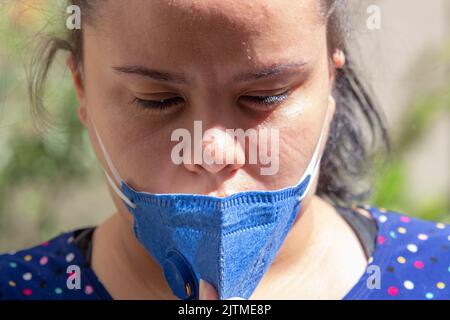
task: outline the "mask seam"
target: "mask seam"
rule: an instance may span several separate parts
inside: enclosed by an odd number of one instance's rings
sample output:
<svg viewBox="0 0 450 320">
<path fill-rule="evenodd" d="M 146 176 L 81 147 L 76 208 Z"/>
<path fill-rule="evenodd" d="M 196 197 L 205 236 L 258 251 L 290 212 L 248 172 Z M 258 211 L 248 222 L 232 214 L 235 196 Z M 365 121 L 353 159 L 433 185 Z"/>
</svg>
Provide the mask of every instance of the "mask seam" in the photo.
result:
<svg viewBox="0 0 450 320">
<path fill-rule="evenodd" d="M 301 196 L 304 194 L 309 182 L 310 178 L 304 180 L 298 185 L 285 190 L 282 194 L 272 194 L 269 192 L 279 192 L 279 190 L 269 191 L 261 191 L 270 193 L 266 194 L 255 194 L 251 195 L 243 194 L 235 198 L 224 200 L 226 201 L 221 202 L 223 198 L 213 200 L 209 199 L 184 199 L 180 201 L 193 202 L 201 202 L 199 206 L 203 208 L 222 209 L 227 209 L 234 205 L 247 204 L 266 203 L 275 204 L 284 201 L 290 197 L 295 196 Z M 171 202 L 172 199 L 148 199 L 148 196 L 154 196 L 154 194 L 147 194 L 134 191 L 136 193 L 129 198 L 137 205 L 140 202 L 157 207 L 169 208 L 178 206 L 179 204 Z M 267 198 L 275 196 L 277 196 L 272 200 Z M 130 196 L 127 191 L 127 196 Z M 199 196 L 198 194 L 193 196 Z M 185 194 L 191 196 L 193 195 Z"/>
<path fill-rule="evenodd" d="M 277 222 L 275 221 L 271 221 L 273 222 L 270 222 L 245 228 L 226 233 L 222 236 L 225 237 L 236 234 L 242 232 L 260 228 L 263 228 L 273 224 Z M 217 233 L 206 231 L 199 230 L 191 227 L 173 226 L 168 226 L 169 228 L 174 229 L 185 229 L 189 230 L 207 235 L 213 236 L 216 238 L 220 238 L 221 236 Z"/>
</svg>

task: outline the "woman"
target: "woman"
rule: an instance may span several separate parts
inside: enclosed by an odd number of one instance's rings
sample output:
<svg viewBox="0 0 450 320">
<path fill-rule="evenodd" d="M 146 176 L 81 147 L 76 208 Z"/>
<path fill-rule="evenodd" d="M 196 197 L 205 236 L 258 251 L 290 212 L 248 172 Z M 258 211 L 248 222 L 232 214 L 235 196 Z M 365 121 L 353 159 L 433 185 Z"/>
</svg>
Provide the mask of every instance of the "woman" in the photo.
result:
<svg viewBox="0 0 450 320">
<path fill-rule="evenodd" d="M 449 225 L 419 220 L 380 208 L 357 205 L 367 199 L 368 192 L 358 184 L 373 161 L 369 156 L 380 149 L 368 144 L 369 138 L 388 147 L 386 130 L 370 96 L 353 69 L 344 39 L 345 29 L 339 16 L 344 9 L 341 1 L 324 0 L 236 1 L 77 1 L 69 2 L 82 10 L 82 29 L 69 32 L 68 39 L 53 39 L 43 56 L 44 61 L 31 86 L 32 101 L 38 112 L 43 108 L 40 101 L 42 85 L 54 55 L 60 48 L 69 51 L 67 61 L 79 101 L 78 116 L 89 132 L 93 147 L 104 168 L 117 211 L 99 226 L 66 233 L 32 248 L 0 256 L 0 297 L 8 299 L 178 299 L 444 299 L 449 298 Z M 258 137 L 257 149 L 231 136 L 226 129 L 241 129 Z M 264 146 L 263 129 L 271 129 L 271 144 Z M 209 133 L 194 134 L 198 124 Z M 267 164 L 274 166 L 269 175 L 262 173 Z M 197 145 L 203 157 L 195 158 Z M 258 161 L 249 162 L 254 155 Z"/>
</svg>

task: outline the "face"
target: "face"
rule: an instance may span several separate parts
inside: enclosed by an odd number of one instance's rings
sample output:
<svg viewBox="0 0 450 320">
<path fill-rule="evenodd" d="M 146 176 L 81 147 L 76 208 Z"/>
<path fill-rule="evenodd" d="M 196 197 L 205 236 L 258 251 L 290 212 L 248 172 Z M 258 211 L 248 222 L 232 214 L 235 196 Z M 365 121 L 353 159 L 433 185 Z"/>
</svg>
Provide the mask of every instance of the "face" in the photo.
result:
<svg viewBox="0 0 450 320">
<path fill-rule="evenodd" d="M 333 79 L 326 39 L 326 26 L 320 14 L 318 0 L 263 0 L 251 1 L 167 0 L 157 1 L 132 0 L 101 2 L 95 13 L 95 23 L 83 25 L 84 48 L 83 79 L 77 86 L 80 103 L 79 116 L 89 130 L 92 142 L 103 165 L 107 169 L 90 122 L 94 121 L 109 154 L 123 179 L 136 190 L 157 193 L 190 193 L 223 196 L 246 190 L 273 190 L 296 184 L 307 167 L 317 143 L 323 125 L 326 135 L 334 112 L 334 105 L 329 98 Z M 189 130 L 194 140 L 194 121 L 201 121 L 202 130 L 214 129 L 212 134 L 200 141 L 202 146 L 223 152 L 227 157 L 223 164 L 191 163 L 175 164 L 171 156 L 173 149 L 180 141 L 171 141 L 172 132 L 181 128 Z M 225 133 L 225 129 L 252 129 L 259 133 L 263 128 L 278 129 L 278 169 L 275 174 L 261 175 L 261 168 L 268 166 L 260 161 L 249 163 L 250 144 L 233 139 Z M 268 151 L 275 150 L 274 145 L 268 144 Z M 73 69 L 74 77 L 80 76 Z"/>
</svg>

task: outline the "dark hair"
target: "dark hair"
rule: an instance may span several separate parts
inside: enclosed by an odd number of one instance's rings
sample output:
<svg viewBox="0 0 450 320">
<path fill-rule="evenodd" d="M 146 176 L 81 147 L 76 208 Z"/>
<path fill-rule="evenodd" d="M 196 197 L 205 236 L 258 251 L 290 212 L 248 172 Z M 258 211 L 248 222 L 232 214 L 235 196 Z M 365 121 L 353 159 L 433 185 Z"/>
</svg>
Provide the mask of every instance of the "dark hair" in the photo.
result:
<svg viewBox="0 0 450 320">
<path fill-rule="evenodd" d="M 390 150 L 390 142 L 381 112 L 377 107 L 368 88 L 361 79 L 361 75 L 357 72 L 352 56 L 348 50 L 347 41 L 349 32 L 348 21 L 343 19 L 347 9 L 345 0 L 320 0 L 319 4 L 327 26 L 327 42 L 330 59 L 337 47 L 346 53 L 346 65 L 342 68 L 335 70 L 335 81 L 333 91 L 333 95 L 336 100 L 336 111 L 331 126 L 329 136 L 320 167 L 320 174 L 316 193 L 320 196 L 326 198 L 336 205 L 348 206 L 355 203 L 361 203 L 367 200 L 373 190 L 373 169 L 377 168 L 378 160 L 384 160 L 386 155 Z M 53 36 L 42 42 L 33 56 L 29 76 L 29 93 L 31 102 L 33 118 L 45 125 L 51 123 L 46 112 L 42 99 L 47 75 L 56 54 L 61 50 L 67 51 L 73 55 L 75 67 L 82 71 L 83 53 L 83 39 L 81 30 L 68 30 L 64 37 L 57 37 Z M 79 6 L 83 13 L 83 23 L 93 23 L 92 14 L 98 2 L 90 0 L 68 0 L 69 4 Z"/>
</svg>

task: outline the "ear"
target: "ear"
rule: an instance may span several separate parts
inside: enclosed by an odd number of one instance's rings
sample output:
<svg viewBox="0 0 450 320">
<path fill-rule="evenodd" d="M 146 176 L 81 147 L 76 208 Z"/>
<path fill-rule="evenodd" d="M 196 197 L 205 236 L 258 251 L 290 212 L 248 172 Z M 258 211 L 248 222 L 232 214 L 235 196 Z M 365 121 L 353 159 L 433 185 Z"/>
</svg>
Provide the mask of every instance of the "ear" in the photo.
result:
<svg viewBox="0 0 450 320">
<path fill-rule="evenodd" d="M 337 69 L 341 69 L 345 66 L 346 62 L 346 56 L 344 52 L 340 49 L 336 48 L 332 56 L 329 60 L 329 67 L 330 73 L 329 71 L 330 81 L 331 87 L 333 87 L 336 79 L 336 71 Z"/>
<path fill-rule="evenodd" d="M 336 68 L 339 69 L 343 68 L 346 62 L 346 57 L 344 52 L 340 49 L 336 49 L 333 55 L 333 61 Z"/>
<path fill-rule="evenodd" d="M 78 115 L 81 122 L 86 126 L 87 124 L 87 116 L 86 101 L 85 92 L 82 74 L 80 70 L 75 65 L 73 55 L 69 54 L 66 60 L 66 64 L 71 72 L 73 85 L 80 104 L 78 110 Z"/>
</svg>

